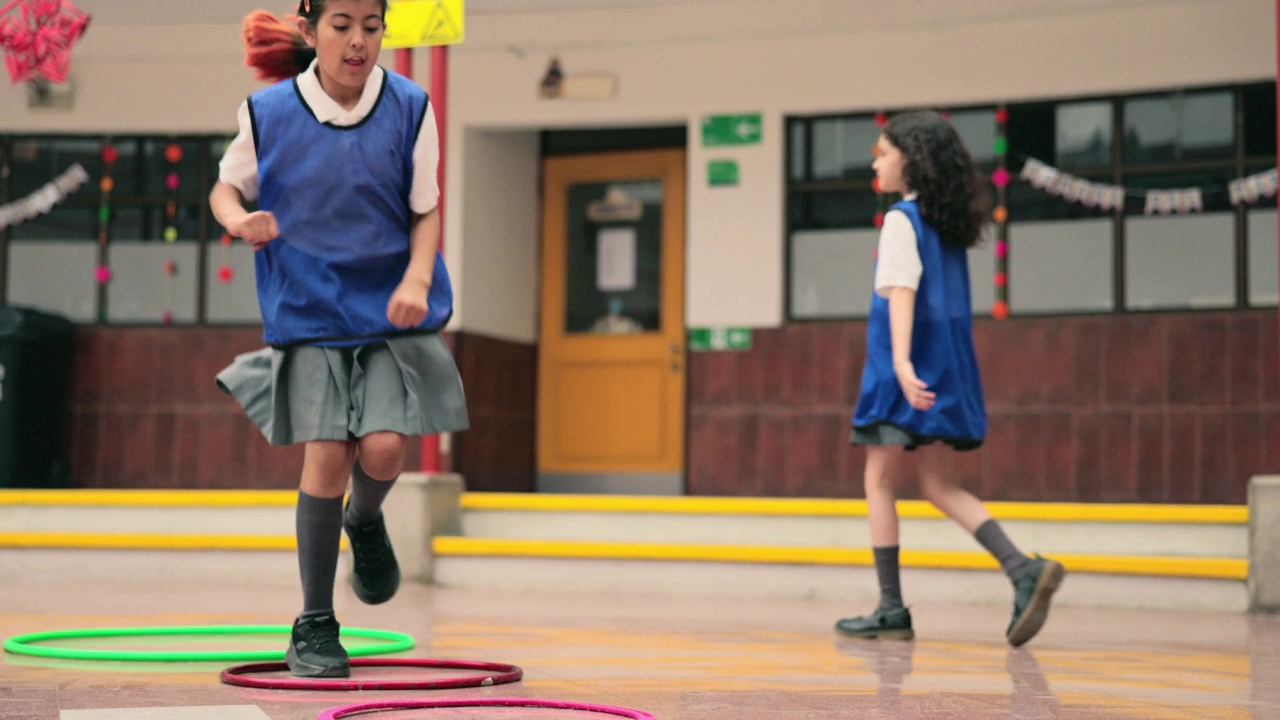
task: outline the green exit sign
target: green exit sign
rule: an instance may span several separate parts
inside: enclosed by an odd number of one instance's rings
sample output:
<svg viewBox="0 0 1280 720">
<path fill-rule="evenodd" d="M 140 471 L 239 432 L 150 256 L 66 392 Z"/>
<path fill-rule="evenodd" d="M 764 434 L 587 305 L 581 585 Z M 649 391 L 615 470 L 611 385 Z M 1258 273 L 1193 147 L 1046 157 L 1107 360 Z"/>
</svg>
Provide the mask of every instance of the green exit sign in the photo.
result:
<svg viewBox="0 0 1280 720">
<path fill-rule="evenodd" d="M 759 112 L 754 114 L 714 115 L 704 117 L 702 123 L 702 135 L 703 145 L 708 147 L 757 144 L 761 142 L 762 134 L 762 116 Z"/>
<path fill-rule="evenodd" d="M 752 345 L 752 331 L 747 328 L 694 328 L 689 330 L 689 351 L 722 351 L 726 350 L 739 351 L 750 350 Z"/>
</svg>

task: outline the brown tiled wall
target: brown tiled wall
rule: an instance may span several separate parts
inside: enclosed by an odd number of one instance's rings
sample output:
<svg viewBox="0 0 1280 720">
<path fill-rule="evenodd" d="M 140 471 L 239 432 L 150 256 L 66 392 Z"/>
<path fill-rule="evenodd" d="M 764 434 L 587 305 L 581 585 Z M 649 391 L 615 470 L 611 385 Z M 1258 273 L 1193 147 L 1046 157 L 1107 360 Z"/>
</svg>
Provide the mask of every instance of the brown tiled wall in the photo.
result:
<svg viewBox="0 0 1280 720">
<path fill-rule="evenodd" d="M 1280 471 L 1280 364 L 1275 311 L 977 321 L 975 330 L 989 411 L 989 434 L 983 450 L 961 455 L 958 467 L 966 482 L 986 499 L 1242 503 L 1250 475 Z M 255 329 L 86 328 L 78 333 L 70 438 L 74 485 L 89 487 L 295 488 L 302 457 L 296 448 L 270 448 L 231 400 L 216 390 L 211 378 L 236 355 L 261 346 Z M 862 453 L 847 445 L 848 418 L 857 394 L 862 362 L 863 323 L 802 323 L 754 334 L 754 349 L 744 353 L 694 353 L 690 359 L 688 493 L 705 495 L 860 497 Z M 534 483 L 536 347 L 461 332 L 452 338 L 467 394 L 473 429 L 455 436 L 453 464 L 474 490 L 529 491 Z M 412 445 L 410 467 L 417 467 L 417 443 Z"/>
<path fill-rule="evenodd" d="M 466 392 L 471 430 L 454 435 L 453 467 L 464 476 L 468 490 L 520 492 L 533 491 L 535 484 L 535 446 L 536 346 L 500 340 L 464 332 L 455 334 L 455 354 Z"/>
<path fill-rule="evenodd" d="M 962 455 L 957 467 L 967 486 L 992 500 L 1114 501 L 1217 503 L 1245 503 L 1248 477 L 1264 472 L 1280 472 L 1280 413 L 1276 312 L 1240 312 L 976 321 L 975 332 L 989 413 L 989 435 L 983 449 Z M 690 360 L 689 494 L 713 495 L 861 497 L 862 452 L 847 445 L 849 417 L 857 395 L 863 357 L 864 323 L 798 323 L 776 331 L 756 331 L 750 353 L 695 353 Z"/>
</svg>

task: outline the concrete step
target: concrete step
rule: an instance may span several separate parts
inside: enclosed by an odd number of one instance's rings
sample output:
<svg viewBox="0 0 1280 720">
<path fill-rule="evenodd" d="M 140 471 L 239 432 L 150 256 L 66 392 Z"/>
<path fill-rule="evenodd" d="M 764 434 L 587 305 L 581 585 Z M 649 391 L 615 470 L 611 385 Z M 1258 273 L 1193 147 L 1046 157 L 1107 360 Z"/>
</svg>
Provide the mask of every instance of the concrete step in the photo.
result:
<svg viewBox="0 0 1280 720">
<path fill-rule="evenodd" d="M 869 537 L 865 502 L 853 500 L 801 500 L 741 498 L 675 498 L 564 496 L 473 493 L 462 496 L 462 535 L 469 537 L 551 540 L 799 547 L 865 548 Z M 1242 506 L 1185 506 L 992 503 L 986 505 L 1018 546 L 1029 552 L 1098 555 L 1245 558 L 1248 551 L 1247 509 Z M 980 549 L 970 535 L 927 503 L 905 500 L 899 503 L 901 546 L 914 549 L 970 551 Z"/>
<path fill-rule="evenodd" d="M 461 496 L 461 534 L 433 537 L 434 579 L 440 585 L 499 589 L 562 589 L 667 595 L 730 595 L 848 600 L 853 606 L 875 603 L 876 584 L 868 539 L 864 501 L 533 495 L 474 493 Z M 1247 608 L 1248 511 L 1245 507 L 991 503 L 988 507 L 1024 551 L 1045 553 L 1065 563 L 1070 577 L 1058 601 L 1067 605 L 1238 612 Z M 1012 593 L 994 561 L 964 532 L 926 503 L 900 502 L 902 563 L 909 598 L 923 602 L 1008 603 Z"/>
</svg>

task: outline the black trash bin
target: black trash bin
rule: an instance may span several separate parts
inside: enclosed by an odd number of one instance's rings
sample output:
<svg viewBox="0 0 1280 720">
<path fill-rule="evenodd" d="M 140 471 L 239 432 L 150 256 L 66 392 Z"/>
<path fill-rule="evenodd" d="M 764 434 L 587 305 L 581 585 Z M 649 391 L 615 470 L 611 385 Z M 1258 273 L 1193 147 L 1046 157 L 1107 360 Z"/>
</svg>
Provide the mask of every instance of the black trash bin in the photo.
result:
<svg viewBox="0 0 1280 720">
<path fill-rule="evenodd" d="M 70 484 L 68 455 L 69 393 L 73 355 L 74 324 L 63 317 L 24 307 L 0 306 L 0 488 L 64 488 Z"/>
</svg>

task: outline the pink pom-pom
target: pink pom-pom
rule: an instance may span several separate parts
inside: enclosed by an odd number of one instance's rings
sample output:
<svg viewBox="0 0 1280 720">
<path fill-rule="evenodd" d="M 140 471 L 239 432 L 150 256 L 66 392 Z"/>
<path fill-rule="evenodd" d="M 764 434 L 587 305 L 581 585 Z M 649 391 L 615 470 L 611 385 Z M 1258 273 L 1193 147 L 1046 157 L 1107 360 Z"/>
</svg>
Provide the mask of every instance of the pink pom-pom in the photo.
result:
<svg viewBox="0 0 1280 720">
<path fill-rule="evenodd" d="M 996 241 L 994 248 L 995 257 L 1002 259 L 1006 258 L 1008 251 L 1007 242 L 1003 241 Z"/>
<path fill-rule="evenodd" d="M 170 190 L 176 190 L 180 185 L 180 177 L 175 173 L 170 173 L 166 178 L 166 187 Z"/>
<path fill-rule="evenodd" d="M 162 315 L 162 323 L 165 325 L 171 325 L 174 319 L 172 312 L 168 311 L 164 311 Z"/>
<path fill-rule="evenodd" d="M 223 265 L 218 270 L 218 277 L 219 281 L 225 284 L 232 282 L 234 278 L 234 271 L 232 267 L 228 265 Z"/>
<path fill-rule="evenodd" d="M 880 228 L 883 226 L 885 217 L 883 213 L 876 213 L 873 218 L 873 224 L 876 228 Z"/>
<path fill-rule="evenodd" d="M 98 266 L 95 270 L 95 279 L 98 284 L 107 284 L 112 279 L 113 274 L 110 268 L 106 266 Z"/>
<path fill-rule="evenodd" d="M 887 124 L 888 120 L 888 115 L 882 112 L 876 114 L 874 120 L 877 127 L 883 127 Z"/>
<path fill-rule="evenodd" d="M 1000 124 L 1007 123 L 1008 119 L 1008 110 L 1004 108 L 1000 108 L 995 111 L 995 121 Z"/>
<path fill-rule="evenodd" d="M 992 183 L 999 188 L 1004 188 L 1009 184 L 1010 178 L 1010 174 L 1007 169 L 999 168 L 991 176 Z"/>
</svg>

